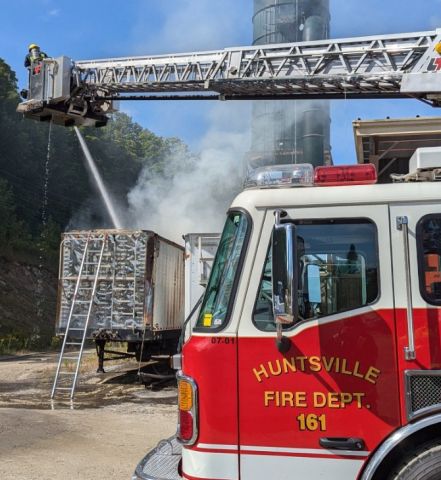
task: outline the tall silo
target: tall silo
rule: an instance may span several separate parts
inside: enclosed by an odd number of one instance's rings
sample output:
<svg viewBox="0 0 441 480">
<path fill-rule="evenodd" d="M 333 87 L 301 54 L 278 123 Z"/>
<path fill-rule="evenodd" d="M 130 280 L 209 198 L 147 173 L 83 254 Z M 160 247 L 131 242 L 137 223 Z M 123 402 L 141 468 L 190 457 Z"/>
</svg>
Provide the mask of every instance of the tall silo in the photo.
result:
<svg viewBox="0 0 441 480">
<path fill-rule="evenodd" d="M 310 163 L 314 165 L 320 165 L 331 162 L 330 147 L 330 122 L 329 103 L 325 101 L 297 101 L 280 100 L 276 101 L 256 101 L 253 107 L 252 138 L 252 145 L 248 163 L 249 169 L 262 165 L 295 163 Z M 254 0 L 254 12 L 253 21 L 254 33 L 253 44 L 257 45 L 318 40 L 328 38 L 330 25 L 329 0 Z"/>
</svg>

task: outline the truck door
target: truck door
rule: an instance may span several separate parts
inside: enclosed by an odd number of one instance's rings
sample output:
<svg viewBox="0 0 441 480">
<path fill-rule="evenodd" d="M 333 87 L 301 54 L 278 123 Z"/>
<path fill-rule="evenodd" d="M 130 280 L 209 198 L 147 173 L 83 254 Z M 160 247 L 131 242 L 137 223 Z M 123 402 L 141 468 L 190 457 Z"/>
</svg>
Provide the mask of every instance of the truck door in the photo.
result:
<svg viewBox="0 0 441 480">
<path fill-rule="evenodd" d="M 402 422 L 406 423 L 410 420 L 440 409 L 441 387 L 441 346 L 440 342 L 441 296 L 441 209 L 439 204 L 409 205 L 404 204 L 391 207 L 391 222 L 393 262 L 397 324 L 399 377 L 401 392 Z"/>
<path fill-rule="evenodd" d="M 268 209 L 238 333 L 238 356 L 240 472 L 242 480 L 277 478 L 286 480 L 336 478 L 340 480 L 354 480 L 368 455 L 400 423 L 390 244 L 389 211 L 387 205 L 363 206 L 357 207 L 335 207 L 286 210 L 296 224 L 299 265 L 299 320 L 285 329 L 284 334 L 292 342 L 288 353 L 279 353 L 275 342 L 276 336 L 271 305 L 271 234 L 274 223 L 273 211 Z"/>
</svg>

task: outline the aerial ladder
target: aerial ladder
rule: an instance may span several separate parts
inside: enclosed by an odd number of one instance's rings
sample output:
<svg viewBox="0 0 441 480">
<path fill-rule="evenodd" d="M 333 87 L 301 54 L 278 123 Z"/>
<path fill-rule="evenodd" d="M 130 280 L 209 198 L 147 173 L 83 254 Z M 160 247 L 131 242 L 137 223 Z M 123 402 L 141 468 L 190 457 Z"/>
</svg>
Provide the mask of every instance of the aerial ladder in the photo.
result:
<svg viewBox="0 0 441 480">
<path fill-rule="evenodd" d="M 38 68 L 30 68 L 27 99 L 16 109 L 27 117 L 68 126 L 81 125 L 104 126 L 120 100 L 232 100 L 333 99 L 416 98 L 435 107 L 441 106 L 441 28 L 434 31 L 270 45 L 228 48 L 216 51 L 80 61 L 73 61 L 65 56 L 42 60 Z"/>
</svg>

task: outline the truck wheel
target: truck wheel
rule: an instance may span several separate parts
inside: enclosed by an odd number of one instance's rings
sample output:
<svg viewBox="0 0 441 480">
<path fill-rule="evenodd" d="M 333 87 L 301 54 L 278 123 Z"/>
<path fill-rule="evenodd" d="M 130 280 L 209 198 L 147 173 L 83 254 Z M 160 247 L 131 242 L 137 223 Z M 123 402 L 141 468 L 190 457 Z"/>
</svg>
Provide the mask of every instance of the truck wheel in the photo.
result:
<svg viewBox="0 0 441 480">
<path fill-rule="evenodd" d="M 413 454 L 407 457 L 390 476 L 388 480 L 437 480 L 441 479 L 441 444 L 433 441 L 425 444 Z"/>
</svg>

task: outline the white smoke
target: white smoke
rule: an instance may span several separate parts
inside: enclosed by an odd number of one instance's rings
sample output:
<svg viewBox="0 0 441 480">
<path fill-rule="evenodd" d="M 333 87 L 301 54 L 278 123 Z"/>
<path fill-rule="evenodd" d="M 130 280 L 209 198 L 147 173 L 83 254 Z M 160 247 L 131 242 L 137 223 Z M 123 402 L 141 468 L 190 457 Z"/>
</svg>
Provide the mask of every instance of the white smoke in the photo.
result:
<svg viewBox="0 0 441 480">
<path fill-rule="evenodd" d="M 250 110 L 247 104 L 217 104 L 211 111 L 208 131 L 200 141 L 200 153 L 191 159 L 185 151 L 176 152 L 166 160 L 166 175 L 156 174 L 148 169 L 143 171 L 135 187 L 128 196 L 130 214 L 132 225 L 137 228 L 150 229 L 181 244 L 182 234 L 204 232 L 219 232 L 222 228 L 226 212 L 232 200 L 241 188 L 244 170 L 244 157 L 249 148 L 249 138 Z"/>
</svg>

